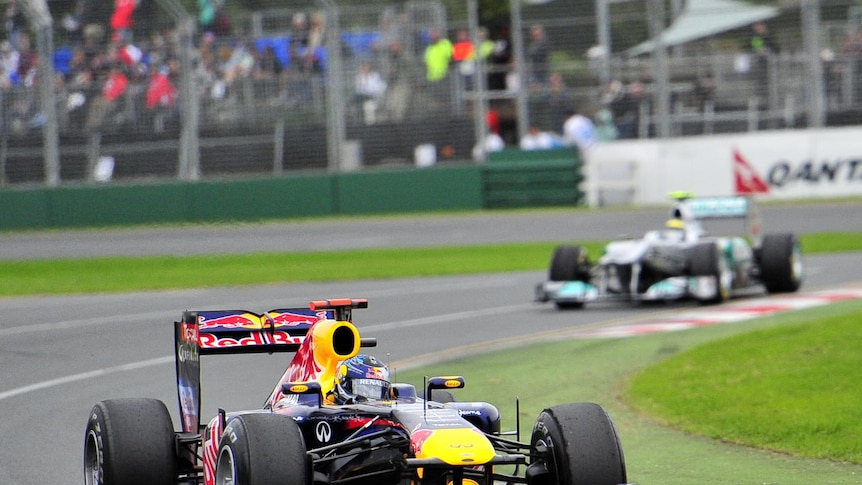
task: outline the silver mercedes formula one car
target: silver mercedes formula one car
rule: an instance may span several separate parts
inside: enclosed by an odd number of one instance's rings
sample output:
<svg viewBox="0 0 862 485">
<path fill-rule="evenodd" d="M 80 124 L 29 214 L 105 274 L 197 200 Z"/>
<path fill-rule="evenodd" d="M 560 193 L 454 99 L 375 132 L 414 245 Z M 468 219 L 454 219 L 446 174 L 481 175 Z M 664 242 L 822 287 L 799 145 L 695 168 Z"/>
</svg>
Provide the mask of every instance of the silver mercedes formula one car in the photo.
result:
<svg viewBox="0 0 862 485">
<path fill-rule="evenodd" d="M 676 300 L 692 298 L 707 304 L 721 303 L 739 291 L 761 286 L 769 293 L 795 292 L 802 283 L 804 267 L 801 246 L 797 237 L 790 233 L 761 234 L 759 213 L 753 199 L 746 197 L 725 197 L 695 198 L 689 193 L 676 193 L 670 219 L 663 229 L 648 231 L 641 239 L 623 239 L 610 242 L 597 262 L 590 262 L 585 248 L 574 245 L 563 245 L 556 248 L 551 261 L 548 280 L 536 285 L 535 300 L 539 302 L 552 302 L 559 308 L 582 308 L 585 303 L 610 300 L 635 302 Z M 710 219 L 736 219 L 744 221 L 746 234 L 738 236 L 711 236 L 704 229 L 702 222 Z"/>
</svg>

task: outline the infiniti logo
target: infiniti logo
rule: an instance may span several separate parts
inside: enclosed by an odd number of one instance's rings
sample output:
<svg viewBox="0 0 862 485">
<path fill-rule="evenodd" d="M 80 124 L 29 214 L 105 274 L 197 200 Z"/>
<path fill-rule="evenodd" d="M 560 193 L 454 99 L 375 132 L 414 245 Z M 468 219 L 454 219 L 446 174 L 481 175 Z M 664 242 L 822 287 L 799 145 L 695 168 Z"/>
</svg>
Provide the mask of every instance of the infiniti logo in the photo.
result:
<svg viewBox="0 0 862 485">
<path fill-rule="evenodd" d="M 322 443 L 326 443 L 330 441 L 332 437 L 332 431 L 330 425 L 325 421 L 321 421 L 316 425 L 315 432 L 316 437 L 318 441 Z"/>
</svg>

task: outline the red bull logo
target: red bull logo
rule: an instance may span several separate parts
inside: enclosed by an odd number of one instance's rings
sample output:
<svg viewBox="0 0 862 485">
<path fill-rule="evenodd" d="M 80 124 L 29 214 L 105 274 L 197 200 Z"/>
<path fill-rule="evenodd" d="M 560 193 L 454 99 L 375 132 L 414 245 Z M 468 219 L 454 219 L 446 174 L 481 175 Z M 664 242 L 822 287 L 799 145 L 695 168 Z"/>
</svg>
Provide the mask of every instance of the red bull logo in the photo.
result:
<svg viewBox="0 0 862 485">
<path fill-rule="evenodd" d="M 232 313 L 219 316 L 206 314 L 198 316 L 198 323 L 200 330 L 207 330 L 216 328 L 231 329 L 259 329 L 263 328 L 260 317 L 251 313 L 246 313 L 238 314 Z"/>
<path fill-rule="evenodd" d="M 274 332 L 272 333 L 261 331 L 250 332 L 246 335 L 241 337 L 233 336 L 229 337 L 212 333 L 200 333 L 199 344 L 201 348 L 218 348 L 241 347 L 255 346 L 277 344 L 301 344 L 304 339 L 302 336 L 294 336 L 284 332 Z"/>
<path fill-rule="evenodd" d="M 318 312 L 314 315 L 302 314 L 287 312 L 282 313 L 267 313 L 267 320 L 276 328 L 287 326 L 288 327 L 294 327 L 302 325 L 310 325 L 323 318 L 326 316 L 325 312 Z"/>
<path fill-rule="evenodd" d="M 387 373 L 383 368 L 373 367 L 368 369 L 365 375 L 366 379 L 367 378 L 382 380 L 388 380 Z"/>
</svg>

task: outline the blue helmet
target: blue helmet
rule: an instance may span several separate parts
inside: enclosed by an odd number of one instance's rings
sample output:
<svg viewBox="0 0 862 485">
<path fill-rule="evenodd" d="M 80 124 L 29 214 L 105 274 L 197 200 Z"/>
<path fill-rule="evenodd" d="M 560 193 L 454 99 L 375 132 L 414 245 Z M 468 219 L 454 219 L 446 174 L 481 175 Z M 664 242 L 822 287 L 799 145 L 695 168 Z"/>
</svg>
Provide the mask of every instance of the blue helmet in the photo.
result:
<svg viewBox="0 0 862 485">
<path fill-rule="evenodd" d="M 385 400 L 390 398 L 390 390 L 391 386 L 388 368 L 385 364 L 374 356 L 360 354 L 340 363 L 336 374 L 334 390 L 335 402 L 339 404 L 343 404 L 371 400 Z"/>
</svg>

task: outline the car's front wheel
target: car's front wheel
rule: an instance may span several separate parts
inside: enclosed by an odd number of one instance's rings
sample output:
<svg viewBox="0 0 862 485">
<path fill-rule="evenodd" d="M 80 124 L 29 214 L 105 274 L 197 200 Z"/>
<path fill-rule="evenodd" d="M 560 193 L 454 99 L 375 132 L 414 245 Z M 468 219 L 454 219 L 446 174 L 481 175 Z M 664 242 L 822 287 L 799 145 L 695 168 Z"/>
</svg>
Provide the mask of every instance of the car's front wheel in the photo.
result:
<svg viewBox="0 0 862 485">
<path fill-rule="evenodd" d="M 269 413 L 243 414 L 230 421 L 225 429 L 220 442 L 215 474 L 215 485 L 309 485 L 311 481 L 311 467 L 302 435 L 299 427 L 293 419 L 287 416 Z"/>
<path fill-rule="evenodd" d="M 155 399 L 134 398 L 101 401 L 95 405 L 90 414 L 85 433 L 84 454 L 85 485 L 174 485 L 177 477 L 177 459 L 174 450 L 174 434 L 172 420 L 164 403 Z"/>
<path fill-rule="evenodd" d="M 571 403 L 547 408 L 539 414 L 531 435 L 531 453 L 533 460 L 527 470 L 527 484 L 532 485 L 616 485 L 626 483 L 626 469 L 621 445 L 615 427 L 603 407 L 593 403 Z"/>
<path fill-rule="evenodd" d="M 549 273 L 549 277 L 550 281 L 579 281 L 588 282 L 590 278 L 590 266 L 586 249 L 580 246 L 563 245 L 556 248 L 552 257 Z"/>
</svg>

